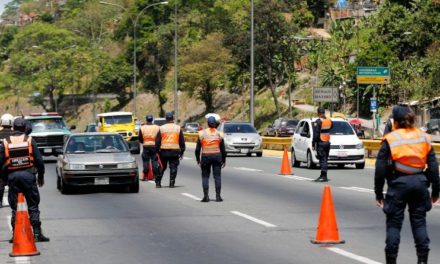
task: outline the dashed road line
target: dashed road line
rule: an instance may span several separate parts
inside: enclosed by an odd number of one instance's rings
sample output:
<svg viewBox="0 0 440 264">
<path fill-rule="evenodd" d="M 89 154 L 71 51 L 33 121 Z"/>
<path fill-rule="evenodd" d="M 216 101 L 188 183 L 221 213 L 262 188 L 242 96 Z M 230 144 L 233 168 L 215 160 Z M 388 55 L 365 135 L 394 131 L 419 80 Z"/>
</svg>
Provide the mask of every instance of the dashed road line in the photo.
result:
<svg viewBox="0 0 440 264">
<path fill-rule="evenodd" d="M 181 193 L 182 195 L 192 199 L 195 200 L 199 201 L 202 199 L 194 195 L 187 193 Z"/>
<path fill-rule="evenodd" d="M 29 257 L 14 257 L 14 263 L 17 264 L 28 264 L 32 263 L 31 260 L 31 258 Z"/>
<path fill-rule="evenodd" d="M 2 199 L 2 202 L 3 206 L 9 206 L 9 204 L 8 200 L 6 196 L 5 195 Z"/>
<path fill-rule="evenodd" d="M 11 231 L 12 231 L 11 220 L 12 217 L 13 216 L 9 215 L 7 217 L 8 226 L 10 230 Z"/>
<path fill-rule="evenodd" d="M 292 175 L 293 176 L 279 175 L 281 177 L 289 179 L 304 181 L 313 181 L 314 179 L 309 178 L 305 177 Z"/>
<path fill-rule="evenodd" d="M 333 252 L 343 256 L 357 261 L 362 263 L 369 264 L 382 264 L 382 263 L 372 260 L 362 256 L 357 255 L 347 251 L 343 250 L 339 248 L 333 247 L 326 248 Z"/>
<path fill-rule="evenodd" d="M 194 158 L 187 157 L 183 157 L 183 160 L 193 160 Z"/>
<path fill-rule="evenodd" d="M 256 169 L 243 167 L 232 167 L 235 169 L 244 171 L 255 172 L 262 172 L 263 170 Z"/>
<path fill-rule="evenodd" d="M 269 228 L 277 227 L 277 226 L 262 220 L 256 218 L 246 214 L 236 211 L 230 211 L 231 213 L 249 220 Z"/>
<path fill-rule="evenodd" d="M 367 193 L 374 193 L 374 190 L 365 188 L 357 187 L 351 186 L 353 187 L 338 187 L 342 189 L 355 191 Z"/>
</svg>

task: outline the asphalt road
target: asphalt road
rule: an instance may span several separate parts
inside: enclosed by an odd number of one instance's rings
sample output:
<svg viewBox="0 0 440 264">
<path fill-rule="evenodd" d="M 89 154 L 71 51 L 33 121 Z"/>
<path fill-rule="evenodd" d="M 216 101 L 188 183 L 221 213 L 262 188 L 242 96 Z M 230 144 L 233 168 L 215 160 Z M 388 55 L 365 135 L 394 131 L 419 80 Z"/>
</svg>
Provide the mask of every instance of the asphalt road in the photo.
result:
<svg viewBox="0 0 440 264">
<path fill-rule="evenodd" d="M 157 190 L 152 182 L 141 182 L 140 194 L 133 194 L 111 189 L 93 189 L 70 195 L 62 195 L 56 188 L 55 163 L 47 163 L 46 185 L 41 189 L 41 214 L 44 233 L 51 238 L 51 242 L 36 244 L 42 255 L 29 258 L 9 258 L 11 246 L 6 240 L 10 237 L 8 222 L 9 208 L 0 208 L 0 263 L 118 263 L 184 264 L 203 263 L 298 263 L 384 263 L 385 218 L 381 210 L 375 207 L 373 188 L 373 169 L 357 170 L 353 168 L 338 169 L 333 168 L 329 170 L 330 183 L 341 237 L 347 243 L 330 247 L 317 246 L 309 242 L 315 235 L 324 184 L 309 181 L 319 176 L 319 170 L 294 169 L 294 176 L 279 176 L 281 159 L 277 157 L 229 157 L 223 173 L 223 202 L 199 203 L 202 193 L 200 170 L 195 162 L 193 149 L 189 148 L 180 166 L 175 189 L 168 189 L 168 170 L 163 181 L 164 188 Z M 430 260 L 440 259 L 440 208 L 436 207 L 428 215 L 429 231 L 432 242 Z M 407 218 L 403 228 L 399 263 L 415 263 L 417 259 Z M 213 181 L 211 181 L 211 199 L 215 196 Z"/>
</svg>

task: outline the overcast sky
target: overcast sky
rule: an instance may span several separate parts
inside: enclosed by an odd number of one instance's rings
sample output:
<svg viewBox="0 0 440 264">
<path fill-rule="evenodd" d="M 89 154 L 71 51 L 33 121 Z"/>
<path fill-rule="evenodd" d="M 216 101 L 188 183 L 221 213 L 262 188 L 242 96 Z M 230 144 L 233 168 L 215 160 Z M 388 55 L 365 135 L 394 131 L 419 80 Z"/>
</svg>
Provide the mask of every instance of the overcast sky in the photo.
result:
<svg viewBox="0 0 440 264">
<path fill-rule="evenodd" d="M 4 5 L 11 1 L 12 0 L 0 0 L 0 14 L 2 14 L 4 10 Z"/>
</svg>

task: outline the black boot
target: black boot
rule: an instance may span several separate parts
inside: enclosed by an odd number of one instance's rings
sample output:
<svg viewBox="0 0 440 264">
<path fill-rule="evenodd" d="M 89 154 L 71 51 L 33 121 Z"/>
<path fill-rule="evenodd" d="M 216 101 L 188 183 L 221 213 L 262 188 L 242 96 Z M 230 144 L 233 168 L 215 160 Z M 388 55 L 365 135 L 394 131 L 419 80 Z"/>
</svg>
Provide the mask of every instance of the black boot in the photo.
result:
<svg viewBox="0 0 440 264">
<path fill-rule="evenodd" d="M 161 188 L 162 186 L 161 187 L 161 182 L 160 181 L 156 181 L 156 188 Z"/>
<path fill-rule="evenodd" d="M 395 255 L 387 255 L 386 253 L 386 264 L 396 264 L 396 262 L 397 256 Z"/>
<path fill-rule="evenodd" d="M 35 243 L 36 242 L 49 242 L 50 240 L 49 238 L 43 235 L 41 228 L 41 226 L 34 226 L 33 228 L 34 234 Z"/>
<path fill-rule="evenodd" d="M 428 262 L 428 253 L 419 254 L 419 253 L 417 254 L 418 260 L 417 264 L 427 264 Z"/>
<path fill-rule="evenodd" d="M 321 174 L 318 178 L 313 181 L 317 182 L 328 182 L 327 173 L 325 172 L 321 172 Z"/>
<path fill-rule="evenodd" d="M 210 201 L 209 196 L 209 188 L 208 190 L 207 188 L 203 190 L 204 194 L 204 196 L 202 200 L 200 201 L 203 202 L 208 202 Z"/>
<path fill-rule="evenodd" d="M 169 188 L 174 188 L 175 186 L 175 180 L 170 180 L 170 183 Z"/>
<path fill-rule="evenodd" d="M 220 194 L 221 194 L 221 188 L 216 188 L 216 201 L 219 202 L 223 202 L 223 200 Z"/>
</svg>

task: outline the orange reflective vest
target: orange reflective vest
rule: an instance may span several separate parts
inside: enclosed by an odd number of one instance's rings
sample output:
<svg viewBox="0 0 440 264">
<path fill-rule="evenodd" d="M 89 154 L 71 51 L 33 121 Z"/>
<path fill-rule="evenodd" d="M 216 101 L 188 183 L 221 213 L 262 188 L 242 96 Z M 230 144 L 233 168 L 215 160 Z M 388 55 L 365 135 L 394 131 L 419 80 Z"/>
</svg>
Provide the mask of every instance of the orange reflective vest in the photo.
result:
<svg viewBox="0 0 440 264">
<path fill-rule="evenodd" d="M 202 131 L 199 131 L 199 139 L 201 143 L 202 149 L 202 154 L 217 154 L 221 152 L 220 148 L 220 144 L 223 138 L 220 132 L 216 131 L 218 130 L 214 128 L 208 128 Z"/>
<path fill-rule="evenodd" d="M 161 149 L 180 149 L 179 141 L 180 131 L 181 127 L 177 125 L 172 123 L 168 123 L 168 124 L 163 125 L 160 127 L 161 139 Z"/>
<path fill-rule="evenodd" d="M 24 169 L 28 168 L 32 168 L 34 165 L 34 160 L 32 146 L 32 138 L 28 136 L 24 135 L 18 136 L 11 136 L 3 140 L 3 142 L 5 153 L 5 158 L 7 169 L 11 171 Z"/>
<path fill-rule="evenodd" d="M 330 119 L 324 118 L 322 118 L 320 119 L 322 123 L 321 125 L 320 138 L 322 142 L 329 142 L 330 140 L 330 130 L 332 126 L 332 122 Z"/>
<path fill-rule="evenodd" d="M 391 157 L 394 162 L 396 170 L 407 174 L 415 174 L 423 172 L 426 166 L 428 153 L 431 151 L 431 138 L 425 133 L 416 128 L 412 128 L 410 129 L 398 129 L 387 134 L 384 138 L 389 144 L 391 152 Z"/>
<path fill-rule="evenodd" d="M 155 124 L 151 125 L 144 125 L 141 127 L 141 131 L 143 140 L 143 146 L 145 146 L 150 147 L 155 146 L 155 142 L 158 131 L 159 133 L 160 127 L 157 125 L 153 125 Z"/>
</svg>

